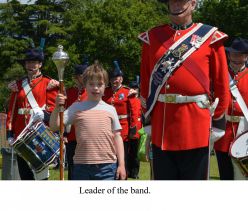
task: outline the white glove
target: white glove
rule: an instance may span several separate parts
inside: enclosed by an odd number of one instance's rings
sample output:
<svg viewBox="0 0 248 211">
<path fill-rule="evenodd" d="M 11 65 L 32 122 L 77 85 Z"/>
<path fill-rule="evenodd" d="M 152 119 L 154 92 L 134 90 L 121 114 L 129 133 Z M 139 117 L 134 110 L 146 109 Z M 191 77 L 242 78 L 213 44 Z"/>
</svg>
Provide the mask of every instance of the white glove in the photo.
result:
<svg viewBox="0 0 248 211">
<path fill-rule="evenodd" d="M 212 104 L 209 109 L 211 114 L 211 116 L 213 116 L 216 108 L 219 102 L 219 98 L 215 98 L 215 100 Z"/>
<path fill-rule="evenodd" d="M 33 112 L 31 118 L 33 121 L 42 120 L 40 121 L 44 120 L 44 112 L 40 109 L 42 108 L 37 107 L 33 109 Z"/>
<path fill-rule="evenodd" d="M 212 150 L 215 142 L 225 135 L 225 131 L 215 127 L 212 127 L 210 135 L 210 150 Z"/>
</svg>

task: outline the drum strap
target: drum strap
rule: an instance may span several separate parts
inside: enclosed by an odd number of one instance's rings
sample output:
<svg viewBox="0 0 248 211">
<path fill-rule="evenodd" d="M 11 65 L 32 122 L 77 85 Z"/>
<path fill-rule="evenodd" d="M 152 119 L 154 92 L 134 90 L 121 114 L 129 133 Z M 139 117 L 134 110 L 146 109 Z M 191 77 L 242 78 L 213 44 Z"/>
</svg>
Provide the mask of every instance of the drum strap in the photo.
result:
<svg viewBox="0 0 248 211">
<path fill-rule="evenodd" d="M 22 82 L 22 86 L 26 95 L 30 105 L 32 108 L 36 108 L 39 107 L 39 106 L 33 95 L 31 87 L 29 85 L 28 80 L 26 77 Z"/>
<path fill-rule="evenodd" d="M 239 91 L 237 86 L 236 85 L 237 83 L 238 82 L 233 79 L 232 78 L 230 74 L 229 73 L 230 86 L 230 90 L 233 96 L 239 105 L 244 115 L 247 122 L 248 122 L 248 109 L 244 100 Z"/>
</svg>

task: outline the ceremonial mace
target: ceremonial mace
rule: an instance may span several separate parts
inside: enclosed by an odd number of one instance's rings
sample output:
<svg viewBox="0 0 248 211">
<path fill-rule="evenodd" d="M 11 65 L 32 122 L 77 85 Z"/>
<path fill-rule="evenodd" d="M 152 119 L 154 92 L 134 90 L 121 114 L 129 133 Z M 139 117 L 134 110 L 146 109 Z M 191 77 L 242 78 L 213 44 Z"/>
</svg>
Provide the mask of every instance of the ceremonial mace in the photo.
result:
<svg viewBox="0 0 248 211">
<path fill-rule="evenodd" d="M 64 94 L 64 81 L 63 83 L 64 71 L 65 67 L 67 64 L 69 60 L 69 57 L 67 53 L 63 51 L 63 46 L 59 44 L 58 49 L 53 55 L 52 59 L 56 66 L 58 71 L 59 85 L 59 93 Z M 64 128 L 63 119 L 64 109 L 64 105 L 60 105 L 59 109 L 60 125 L 60 180 L 64 180 L 64 143 L 63 138 Z"/>
</svg>

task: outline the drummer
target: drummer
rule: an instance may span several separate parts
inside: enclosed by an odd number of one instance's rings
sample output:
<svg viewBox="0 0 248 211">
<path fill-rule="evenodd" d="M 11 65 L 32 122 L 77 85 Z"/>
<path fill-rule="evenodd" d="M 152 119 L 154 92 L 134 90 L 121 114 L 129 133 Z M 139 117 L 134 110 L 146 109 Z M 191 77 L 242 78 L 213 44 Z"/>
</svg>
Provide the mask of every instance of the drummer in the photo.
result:
<svg viewBox="0 0 248 211">
<path fill-rule="evenodd" d="M 216 152 L 219 170 L 221 180 L 231 180 L 246 179 L 239 167 L 236 161 L 229 156 L 230 145 L 238 135 L 239 135 L 243 132 L 248 130 L 248 120 L 244 118 L 244 115 L 241 108 L 242 106 L 238 104 L 237 100 L 232 96 L 231 91 L 230 93 L 229 106 L 228 111 L 226 116 L 227 124 L 225 136 L 215 143 L 214 147 Z M 226 48 L 227 57 L 228 61 L 229 71 L 231 78 L 235 80 L 237 84 L 238 89 L 247 107 L 248 105 L 248 94 L 247 90 L 248 80 L 248 69 L 246 64 L 248 57 L 248 39 L 236 38 L 232 43 L 230 47 Z"/>
<path fill-rule="evenodd" d="M 24 129 L 28 123 L 32 120 L 41 120 L 48 124 L 50 114 L 53 110 L 55 106 L 55 98 L 58 92 L 57 81 L 54 80 L 42 74 L 41 70 L 44 60 L 44 55 L 42 50 L 34 48 L 26 50 L 24 59 L 18 60 L 23 66 L 26 71 L 26 75 L 20 79 L 14 81 L 10 83 L 8 87 L 10 88 L 11 94 L 8 108 L 7 119 L 7 132 L 8 140 L 11 144 Z M 48 168 L 36 175 L 31 169 L 25 160 L 21 157 L 17 155 L 17 160 L 19 172 L 21 180 L 39 180 L 48 179 L 49 175 Z"/>
</svg>

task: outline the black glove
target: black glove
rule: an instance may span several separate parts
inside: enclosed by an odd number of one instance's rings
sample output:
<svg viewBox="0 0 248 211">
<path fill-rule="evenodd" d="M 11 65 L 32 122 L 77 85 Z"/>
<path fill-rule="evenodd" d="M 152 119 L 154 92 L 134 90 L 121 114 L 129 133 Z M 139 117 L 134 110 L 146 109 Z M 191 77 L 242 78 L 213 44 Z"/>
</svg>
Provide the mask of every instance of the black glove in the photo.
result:
<svg viewBox="0 0 248 211">
<path fill-rule="evenodd" d="M 44 120 L 42 120 L 46 123 L 49 123 L 50 117 L 51 114 L 45 110 L 42 110 L 44 114 Z"/>
<path fill-rule="evenodd" d="M 226 122 L 225 115 L 220 119 L 216 120 L 212 120 L 212 127 L 214 127 L 225 131 L 226 129 Z"/>
<path fill-rule="evenodd" d="M 135 125 L 134 127 L 130 127 L 129 130 L 129 138 L 133 138 L 137 132 L 137 128 Z"/>
</svg>

